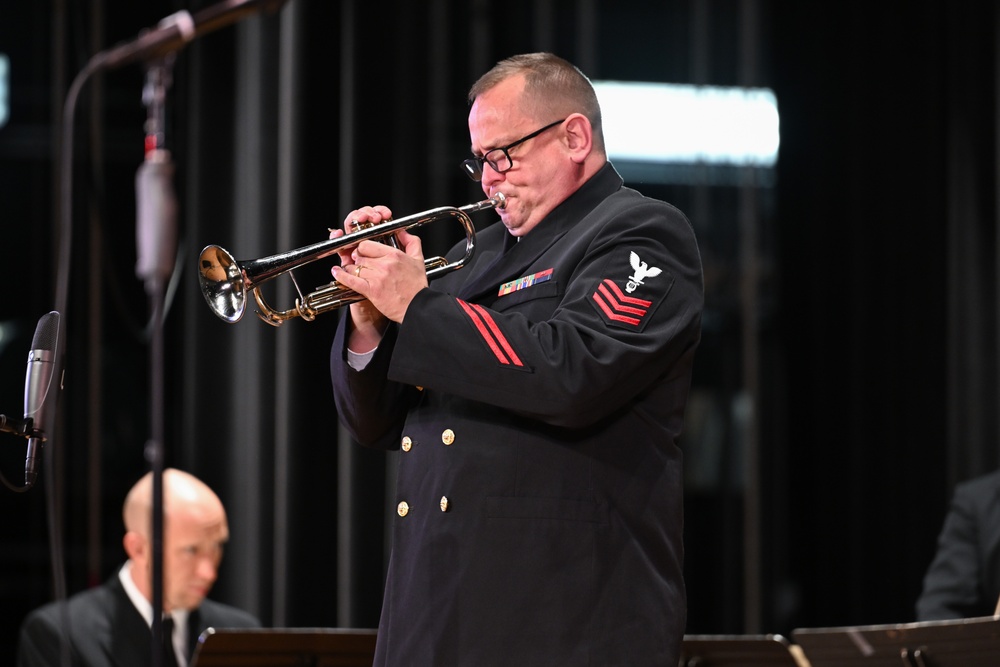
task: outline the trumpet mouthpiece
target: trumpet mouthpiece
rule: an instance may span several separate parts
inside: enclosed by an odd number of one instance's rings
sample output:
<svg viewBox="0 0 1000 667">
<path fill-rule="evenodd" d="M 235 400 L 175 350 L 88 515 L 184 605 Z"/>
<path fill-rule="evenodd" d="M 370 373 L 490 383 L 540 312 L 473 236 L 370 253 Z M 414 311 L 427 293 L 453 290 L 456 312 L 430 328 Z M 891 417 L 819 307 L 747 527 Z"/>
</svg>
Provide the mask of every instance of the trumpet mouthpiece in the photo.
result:
<svg viewBox="0 0 1000 667">
<path fill-rule="evenodd" d="M 501 192 L 497 192 L 493 198 L 496 202 L 495 209 L 504 209 L 506 204 L 506 199 L 505 195 Z"/>
</svg>

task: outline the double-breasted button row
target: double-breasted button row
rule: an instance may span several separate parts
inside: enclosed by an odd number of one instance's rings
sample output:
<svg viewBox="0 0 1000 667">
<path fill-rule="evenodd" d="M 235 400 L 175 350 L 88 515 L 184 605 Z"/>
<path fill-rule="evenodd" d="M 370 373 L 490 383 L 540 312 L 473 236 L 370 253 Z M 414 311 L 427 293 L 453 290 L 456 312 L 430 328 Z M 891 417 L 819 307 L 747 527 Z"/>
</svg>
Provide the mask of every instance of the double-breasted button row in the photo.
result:
<svg viewBox="0 0 1000 667">
<path fill-rule="evenodd" d="M 397 506 L 397 514 L 401 517 L 407 516 L 411 508 L 406 501 L 400 501 Z M 447 496 L 442 496 L 439 502 L 439 507 L 442 512 L 447 512 L 450 506 L 450 502 Z"/>
<path fill-rule="evenodd" d="M 441 438 L 442 442 L 447 446 L 451 445 L 455 442 L 456 436 L 453 430 L 449 429 L 445 429 L 442 433 Z M 403 452 L 408 452 L 412 449 L 414 442 L 409 436 L 404 436 L 401 440 L 400 446 Z"/>
<path fill-rule="evenodd" d="M 453 429 L 446 429 L 442 432 L 441 439 L 444 445 L 449 446 L 455 442 L 456 437 Z M 414 442 L 410 436 L 405 436 L 401 439 L 400 446 L 403 452 L 409 452 L 413 447 Z M 406 501 L 400 501 L 397 506 L 397 514 L 401 517 L 406 517 L 410 510 L 410 507 Z M 439 502 L 439 507 L 442 512 L 448 512 L 450 505 L 449 499 L 445 496 L 442 496 Z"/>
</svg>

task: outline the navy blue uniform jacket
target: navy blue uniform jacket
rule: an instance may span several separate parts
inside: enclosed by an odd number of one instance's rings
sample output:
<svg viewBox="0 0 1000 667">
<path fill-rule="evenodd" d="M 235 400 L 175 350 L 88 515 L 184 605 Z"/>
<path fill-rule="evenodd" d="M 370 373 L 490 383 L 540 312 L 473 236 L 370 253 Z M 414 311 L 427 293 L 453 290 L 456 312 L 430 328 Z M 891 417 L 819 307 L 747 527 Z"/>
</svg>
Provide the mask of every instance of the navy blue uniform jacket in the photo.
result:
<svg viewBox="0 0 1000 667">
<path fill-rule="evenodd" d="M 700 257 L 690 223 L 676 208 L 628 189 L 610 163 L 518 242 L 498 221 L 478 235 L 476 256 L 467 267 L 436 280 L 413 299 L 401 326 L 391 325 L 369 365 L 359 372 L 347 367 L 344 320 L 340 325 L 330 358 L 335 397 L 341 420 L 362 445 L 400 450 L 392 544 L 377 644 L 376 665 L 473 666 L 676 665 L 686 616 L 683 564 L 682 454 L 677 446 L 700 328 L 703 294 Z"/>
</svg>

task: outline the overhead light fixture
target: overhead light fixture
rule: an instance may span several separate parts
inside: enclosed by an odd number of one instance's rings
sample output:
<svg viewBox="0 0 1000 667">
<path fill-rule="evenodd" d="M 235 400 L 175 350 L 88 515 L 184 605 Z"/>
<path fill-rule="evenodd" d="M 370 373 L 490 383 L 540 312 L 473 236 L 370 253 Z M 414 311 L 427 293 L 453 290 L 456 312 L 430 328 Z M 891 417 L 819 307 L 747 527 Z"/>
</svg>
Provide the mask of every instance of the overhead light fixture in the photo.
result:
<svg viewBox="0 0 1000 667">
<path fill-rule="evenodd" d="M 4 54 L 0 52 L 0 127 L 2 127 L 8 122 L 10 105 L 9 100 L 9 58 Z"/>
<path fill-rule="evenodd" d="M 772 167 L 776 164 L 780 139 L 776 96 L 770 89 L 611 81 L 595 81 L 594 85 L 601 105 L 606 146 L 611 160 L 650 164 Z"/>
</svg>

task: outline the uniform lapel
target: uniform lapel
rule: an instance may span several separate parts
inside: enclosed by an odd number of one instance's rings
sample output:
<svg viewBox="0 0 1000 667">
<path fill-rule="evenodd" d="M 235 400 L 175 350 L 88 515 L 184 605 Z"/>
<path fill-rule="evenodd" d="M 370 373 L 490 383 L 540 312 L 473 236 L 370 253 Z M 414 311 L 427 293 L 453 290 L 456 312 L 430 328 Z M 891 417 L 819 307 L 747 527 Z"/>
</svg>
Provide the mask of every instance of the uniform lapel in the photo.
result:
<svg viewBox="0 0 1000 667">
<path fill-rule="evenodd" d="M 466 301 L 475 301 L 491 291 L 512 269 L 512 262 L 515 256 L 515 252 L 520 244 L 516 238 L 505 232 L 502 250 L 466 283 L 459 290 L 458 297 Z"/>
<path fill-rule="evenodd" d="M 121 667 L 132 667 L 149 663 L 151 658 L 151 631 L 145 620 L 129 599 L 116 574 L 110 583 L 114 594 L 114 607 L 111 613 L 108 643 L 108 657 L 110 662 Z"/>
</svg>

